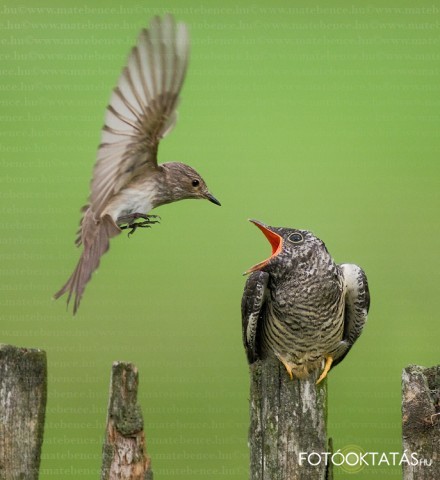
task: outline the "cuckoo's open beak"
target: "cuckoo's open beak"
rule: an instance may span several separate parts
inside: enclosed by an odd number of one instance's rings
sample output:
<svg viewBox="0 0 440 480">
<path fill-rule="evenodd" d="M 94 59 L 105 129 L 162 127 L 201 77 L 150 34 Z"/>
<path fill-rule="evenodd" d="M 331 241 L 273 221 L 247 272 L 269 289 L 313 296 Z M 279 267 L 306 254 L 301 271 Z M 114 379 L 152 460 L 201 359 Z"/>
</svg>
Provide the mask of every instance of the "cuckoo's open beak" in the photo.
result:
<svg viewBox="0 0 440 480">
<path fill-rule="evenodd" d="M 219 206 L 221 206 L 221 204 L 212 194 L 208 193 L 206 196 L 207 199 L 211 202 Z"/>
<path fill-rule="evenodd" d="M 253 266 L 244 273 L 244 275 L 248 274 L 257 270 L 261 269 L 268 264 L 270 260 L 276 256 L 281 252 L 283 244 L 283 240 L 281 236 L 274 232 L 269 227 L 258 221 L 252 219 L 248 220 L 258 227 L 263 233 L 269 241 L 272 247 L 272 253 L 270 257 L 263 261 Z"/>
</svg>

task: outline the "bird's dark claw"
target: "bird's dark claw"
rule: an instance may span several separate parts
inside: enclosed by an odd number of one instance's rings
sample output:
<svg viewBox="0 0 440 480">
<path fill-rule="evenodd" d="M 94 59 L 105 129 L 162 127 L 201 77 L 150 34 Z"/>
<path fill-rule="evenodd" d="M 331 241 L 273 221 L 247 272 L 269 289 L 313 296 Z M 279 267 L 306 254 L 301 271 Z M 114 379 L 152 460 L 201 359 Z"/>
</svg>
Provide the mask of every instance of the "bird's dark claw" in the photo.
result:
<svg viewBox="0 0 440 480">
<path fill-rule="evenodd" d="M 136 230 L 136 229 L 140 227 L 143 228 L 151 228 L 151 225 L 156 223 L 160 223 L 157 221 L 142 221 L 144 222 L 133 223 L 127 226 L 129 227 L 126 228 L 131 228 L 130 232 L 128 232 L 128 237 L 133 234 Z"/>
<path fill-rule="evenodd" d="M 134 233 L 138 227 L 145 228 L 151 228 L 152 224 L 160 223 L 160 217 L 157 215 L 149 215 L 138 213 L 134 213 L 119 217 L 117 220 L 118 227 L 122 230 L 127 229 L 131 229 L 128 233 L 128 237 Z M 138 219 L 143 219 L 143 221 L 137 222 L 134 221 Z"/>
</svg>

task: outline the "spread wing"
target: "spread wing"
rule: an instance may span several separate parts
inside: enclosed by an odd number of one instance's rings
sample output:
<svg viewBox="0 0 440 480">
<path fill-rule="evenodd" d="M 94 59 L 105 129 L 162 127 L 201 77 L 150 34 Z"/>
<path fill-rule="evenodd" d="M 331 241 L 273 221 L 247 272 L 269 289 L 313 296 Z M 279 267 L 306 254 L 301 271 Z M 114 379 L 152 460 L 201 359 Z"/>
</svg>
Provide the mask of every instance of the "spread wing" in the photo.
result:
<svg viewBox="0 0 440 480">
<path fill-rule="evenodd" d="M 176 24 L 172 16 L 168 15 L 162 19 L 155 17 L 151 22 L 148 30 L 144 29 L 139 36 L 137 44 L 132 50 L 125 67 L 113 92 L 107 109 L 91 185 L 90 206 L 95 215 L 99 215 L 109 198 L 117 193 L 135 177 L 157 168 L 157 151 L 159 142 L 174 126 L 179 93 L 184 80 L 188 62 L 189 50 L 189 39 L 186 27 L 183 23 Z"/>
<path fill-rule="evenodd" d="M 343 273 L 346 286 L 344 324 L 344 336 L 343 340 L 348 347 L 340 357 L 334 360 L 332 368 L 343 360 L 355 342 L 359 337 L 363 329 L 366 322 L 370 304 L 370 297 L 367 279 L 363 270 L 355 264 L 340 264 Z"/>
<path fill-rule="evenodd" d="M 265 301 L 267 293 L 267 285 L 269 277 L 268 273 L 260 271 L 254 271 L 248 278 L 245 285 L 241 306 L 242 316 L 242 328 L 243 342 L 248 360 L 250 364 L 254 363 L 258 358 L 258 352 L 259 348 L 258 341 L 258 333 L 266 313 L 265 305 Z"/>
</svg>

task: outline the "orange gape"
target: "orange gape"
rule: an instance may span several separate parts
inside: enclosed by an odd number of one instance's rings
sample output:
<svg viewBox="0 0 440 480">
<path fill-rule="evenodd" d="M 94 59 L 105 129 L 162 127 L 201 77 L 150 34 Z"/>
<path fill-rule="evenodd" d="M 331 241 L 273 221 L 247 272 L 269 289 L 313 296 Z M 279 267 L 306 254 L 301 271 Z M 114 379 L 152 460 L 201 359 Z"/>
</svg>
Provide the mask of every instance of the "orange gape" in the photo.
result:
<svg viewBox="0 0 440 480">
<path fill-rule="evenodd" d="M 250 221 L 260 229 L 266 237 L 270 243 L 272 247 L 272 253 L 270 257 L 257 264 L 253 266 L 244 273 L 247 274 L 260 269 L 266 265 L 272 258 L 276 256 L 281 252 L 283 245 L 283 240 L 281 236 L 271 231 L 259 222 L 255 221 L 251 219 Z"/>
</svg>

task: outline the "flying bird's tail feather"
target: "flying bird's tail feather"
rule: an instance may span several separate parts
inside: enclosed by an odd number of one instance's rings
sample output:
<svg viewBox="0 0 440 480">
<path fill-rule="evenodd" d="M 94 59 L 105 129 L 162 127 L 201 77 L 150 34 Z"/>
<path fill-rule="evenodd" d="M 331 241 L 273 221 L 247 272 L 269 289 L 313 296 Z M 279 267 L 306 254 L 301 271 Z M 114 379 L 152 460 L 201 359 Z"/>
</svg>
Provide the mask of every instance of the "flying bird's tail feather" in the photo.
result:
<svg viewBox="0 0 440 480">
<path fill-rule="evenodd" d="M 74 271 L 63 287 L 53 295 L 57 299 L 68 292 L 67 305 L 70 301 L 73 295 L 74 297 L 73 315 L 77 311 L 86 285 L 90 279 L 93 273 L 98 267 L 100 262 L 100 258 L 109 248 L 109 240 L 121 232 L 110 216 L 106 215 L 98 221 L 94 221 L 93 212 L 89 209 L 85 214 L 81 226 L 81 237 L 83 245 L 83 251 L 76 267 Z"/>
</svg>

